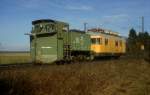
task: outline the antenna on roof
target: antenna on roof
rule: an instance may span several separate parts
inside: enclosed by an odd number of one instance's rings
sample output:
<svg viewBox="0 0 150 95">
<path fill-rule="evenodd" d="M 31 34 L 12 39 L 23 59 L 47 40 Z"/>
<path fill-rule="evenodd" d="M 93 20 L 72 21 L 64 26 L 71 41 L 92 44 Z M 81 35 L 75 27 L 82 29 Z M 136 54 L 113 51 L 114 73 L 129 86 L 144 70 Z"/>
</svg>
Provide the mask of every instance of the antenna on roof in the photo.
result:
<svg viewBox="0 0 150 95">
<path fill-rule="evenodd" d="M 144 32 L 144 17 L 142 15 L 142 32 Z"/>
<path fill-rule="evenodd" d="M 87 23 L 85 21 L 84 26 L 84 31 L 87 32 Z"/>
</svg>

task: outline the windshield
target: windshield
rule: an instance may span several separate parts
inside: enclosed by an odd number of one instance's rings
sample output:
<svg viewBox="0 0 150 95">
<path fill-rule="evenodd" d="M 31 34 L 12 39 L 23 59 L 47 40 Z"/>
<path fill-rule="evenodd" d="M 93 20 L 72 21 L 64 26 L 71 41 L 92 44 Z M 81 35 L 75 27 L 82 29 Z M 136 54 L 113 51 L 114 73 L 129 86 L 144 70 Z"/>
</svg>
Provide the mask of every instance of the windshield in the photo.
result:
<svg viewBox="0 0 150 95">
<path fill-rule="evenodd" d="M 34 25 L 32 28 L 32 32 L 34 33 L 47 32 L 54 32 L 55 29 L 53 24 L 36 24 L 38 25 Z"/>
</svg>

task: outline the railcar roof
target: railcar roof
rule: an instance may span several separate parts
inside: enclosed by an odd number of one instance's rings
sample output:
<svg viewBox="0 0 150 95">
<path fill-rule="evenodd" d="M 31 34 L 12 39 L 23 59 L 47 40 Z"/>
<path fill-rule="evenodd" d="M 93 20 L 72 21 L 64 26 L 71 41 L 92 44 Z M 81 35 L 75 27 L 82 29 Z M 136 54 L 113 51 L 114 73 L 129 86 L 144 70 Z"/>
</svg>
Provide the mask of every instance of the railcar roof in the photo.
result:
<svg viewBox="0 0 150 95">
<path fill-rule="evenodd" d="M 49 23 L 47 22 L 56 23 L 60 23 L 68 25 L 68 23 L 63 22 L 50 19 L 38 19 L 40 20 L 36 20 L 32 21 L 32 25 L 34 25 L 40 23 L 46 23 L 44 22 Z"/>
<path fill-rule="evenodd" d="M 125 38 L 122 36 L 118 35 L 114 35 L 106 33 L 97 32 L 92 32 L 90 31 L 86 33 L 92 36 L 102 35 L 105 36 L 112 36 L 121 38 Z"/>
</svg>

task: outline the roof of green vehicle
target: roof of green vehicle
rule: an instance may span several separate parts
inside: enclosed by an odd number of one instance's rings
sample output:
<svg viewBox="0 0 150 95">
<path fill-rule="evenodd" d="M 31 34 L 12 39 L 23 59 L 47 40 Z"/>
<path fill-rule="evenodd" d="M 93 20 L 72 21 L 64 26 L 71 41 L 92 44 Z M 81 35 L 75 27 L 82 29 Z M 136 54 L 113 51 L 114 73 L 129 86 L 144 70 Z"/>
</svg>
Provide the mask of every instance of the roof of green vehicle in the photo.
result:
<svg viewBox="0 0 150 95">
<path fill-rule="evenodd" d="M 36 20 L 32 21 L 32 25 L 38 24 L 41 23 L 60 23 L 68 25 L 68 23 L 63 22 L 50 19 L 38 19 L 40 20 Z"/>
</svg>

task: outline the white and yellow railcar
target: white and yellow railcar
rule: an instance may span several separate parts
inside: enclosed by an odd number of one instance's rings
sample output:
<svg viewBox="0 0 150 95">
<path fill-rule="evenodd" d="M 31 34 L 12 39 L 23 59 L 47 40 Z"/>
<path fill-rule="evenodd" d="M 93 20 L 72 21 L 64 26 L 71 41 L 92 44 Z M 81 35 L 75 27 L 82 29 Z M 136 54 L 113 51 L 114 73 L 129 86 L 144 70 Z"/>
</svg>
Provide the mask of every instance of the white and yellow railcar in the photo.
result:
<svg viewBox="0 0 150 95">
<path fill-rule="evenodd" d="M 126 50 L 126 42 L 125 38 L 122 37 L 118 35 L 109 34 L 107 33 L 93 32 L 89 32 L 87 33 L 91 35 L 91 50 L 95 56 L 114 56 L 118 57 L 123 54 L 125 54 Z"/>
</svg>

